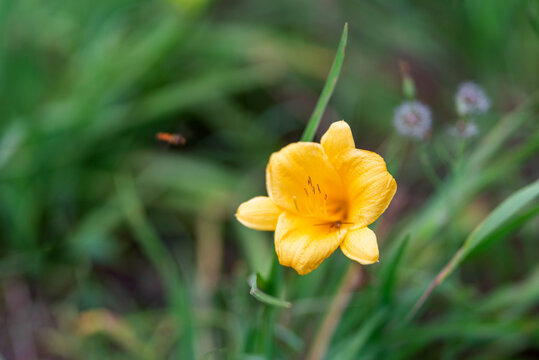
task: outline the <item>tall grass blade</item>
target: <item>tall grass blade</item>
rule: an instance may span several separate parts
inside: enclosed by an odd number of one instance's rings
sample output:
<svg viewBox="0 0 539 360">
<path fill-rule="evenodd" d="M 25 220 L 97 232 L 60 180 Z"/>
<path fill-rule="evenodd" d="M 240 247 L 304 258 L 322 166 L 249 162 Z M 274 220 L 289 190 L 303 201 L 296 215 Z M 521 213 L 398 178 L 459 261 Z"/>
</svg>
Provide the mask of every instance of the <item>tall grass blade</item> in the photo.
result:
<svg viewBox="0 0 539 360">
<path fill-rule="evenodd" d="M 338 354 L 333 356 L 332 358 L 344 360 L 349 359 L 357 359 L 361 350 L 367 343 L 367 342 L 372 335 L 384 322 L 388 313 L 388 309 L 384 307 L 378 310 L 366 320 L 356 334 L 349 339 Z"/>
<path fill-rule="evenodd" d="M 189 301 L 185 286 L 182 282 L 177 267 L 173 258 L 158 236 L 146 217 L 143 206 L 138 195 L 134 182 L 131 178 L 117 176 L 116 181 L 120 203 L 127 221 L 135 237 L 142 249 L 159 273 L 166 291 L 171 310 L 177 321 L 183 328 L 183 333 L 181 353 L 187 358 L 194 358 L 195 351 L 194 346 L 195 337 L 193 325 L 195 323 L 191 312 L 192 306 Z"/>
<path fill-rule="evenodd" d="M 380 283 L 380 298 L 382 303 L 387 303 L 391 302 L 395 288 L 396 283 L 397 279 L 397 271 L 401 263 L 401 261 L 409 243 L 410 237 L 411 236 L 407 235 L 398 243 L 395 249 L 392 253 L 387 260 L 387 266 L 385 266 L 381 272 Z"/>
<path fill-rule="evenodd" d="M 342 66 L 344 58 L 348 34 L 348 24 L 345 23 L 338 49 L 334 60 L 327 79 L 321 94 L 314 110 L 312 114 L 301 138 L 301 141 L 312 141 L 315 135 L 321 119 L 335 88 Z"/>
<path fill-rule="evenodd" d="M 435 288 L 440 284 L 475 250 L 480 246 L 486 245 L 489 239 L 493 239 L 492 235 L 500 229 L 516 214 L 523 208 L 535 200 L 539 195 L 539 180 L 535 181 L 514 193 L 497 207 L 468 237 L 464 244 L 455 254 L 448 264 L 443 268 L 417 302 L 409 314 L 407 319 L 411 319 L 417 312 L 428 298 Z"/>
</svg>

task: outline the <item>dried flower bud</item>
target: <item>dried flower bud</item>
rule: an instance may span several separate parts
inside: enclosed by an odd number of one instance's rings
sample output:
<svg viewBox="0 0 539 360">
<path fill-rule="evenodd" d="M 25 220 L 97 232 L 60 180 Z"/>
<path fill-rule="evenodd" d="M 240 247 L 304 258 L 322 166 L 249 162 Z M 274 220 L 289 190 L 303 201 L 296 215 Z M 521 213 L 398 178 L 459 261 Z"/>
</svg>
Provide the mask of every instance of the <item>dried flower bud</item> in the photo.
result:
<svg viewBox="0 0 539 360">
<path fill-rule="evenodd" d="M 409 64 L 403 60 L 399 61 L 399 66 L 402 78 L 402 91 L 405 98 L 412 100 L 415 98 L 416 92 L 415 85 L 413 79 L 410 75 Z"/>
<path fill-rule="evenodd" d="M 470 121 L 464 122 L 466 121 L 458 121 L 455 126 L 450 128 L 449 130 L 452 135 L 463 138 L 469 138 L 477 136 L 479 134 L 479 130 L 477 126 L 474 122 Z"/>
<path fill-rule="evenodd" d="M 427 136 L 431 128 L 432 121 L 430 109 L 425 105 L 417 101 L 411 101 L 409 102 L 405 102 L 398 107 L 395 111 L 394 120 L 394 124 L 397 130 L 400 134 L 408 137 L 419 138 L 423 139 Z"/>
<path fill-rule="evenodd" d="M 467 82 L 460 85 L 455 97 L 456 105 L 456 109 L 459 116 L 476 115 L 484 114 L 490 107 L 490 100 L 480 86 L 472 82 Z"/>
</svg>

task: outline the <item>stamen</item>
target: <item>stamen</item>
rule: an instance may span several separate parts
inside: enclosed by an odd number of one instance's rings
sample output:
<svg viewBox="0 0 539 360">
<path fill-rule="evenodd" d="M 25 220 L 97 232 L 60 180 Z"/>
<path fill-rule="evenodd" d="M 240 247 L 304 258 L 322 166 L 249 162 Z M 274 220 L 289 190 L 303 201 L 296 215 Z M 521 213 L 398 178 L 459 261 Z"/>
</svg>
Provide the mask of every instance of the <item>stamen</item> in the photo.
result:
<svg viewBox="0 0 539 360">
<path fill-rule="evenodd" d="M 323 206 L 324 214 L 326 215 L 328 214 L 327 209 L 327 194 L 324 194 Z"/>
<path fill-rule="evenodd" d="M 313 195 L 317 194 L 316 193 L 315 189 L 313 185 L 311 185 L 311 188 L 313 192 Z"/>
<path fill-rule="evenodd" d="M 294 204 L 296 209 L 296 211 L 300 212 L 299 209 L 297 202 L 297 199 L 295 195 L 293 197 Z"/>
<path fill-rule="evenodd" d="M 320 195 L 321 193 L 321 192 L 319 184 L 315 184 L 317 185 L 317 188 Z"/>
<path fill-rule="evenodd" d="M 304 187 L 305 196 L 306 194 L 306 199 L 305 204 L 307 208 L 306 210 L 309 214 L 314 212 L 313 209 L 313 200 L 316 201 L 316 199 L 314 199 L 311 197 L 309 197 L 309 193 L 307 189 L 305 188 Z M 314 203 L 314 205 L 316 209 L 316 205 Z"/>
<path fill-rule="evenodd" d="M 312 180 L 310 176 L 308 176 L 308 184 L 312 186 Z"/>
</svg>

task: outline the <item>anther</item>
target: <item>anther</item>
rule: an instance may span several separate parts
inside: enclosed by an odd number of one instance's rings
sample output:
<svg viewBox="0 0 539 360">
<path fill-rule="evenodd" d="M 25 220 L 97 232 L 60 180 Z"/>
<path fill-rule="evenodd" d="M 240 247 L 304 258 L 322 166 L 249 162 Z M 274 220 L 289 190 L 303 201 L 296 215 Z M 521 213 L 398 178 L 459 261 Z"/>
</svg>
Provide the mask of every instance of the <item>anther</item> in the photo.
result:
<svg viewBox="0 0 539 360">
<path fill-rule="evenodd" d="M 299 212 L 299 208 L 297 203 L 297 199 L 295 195 L 293 197 L 294 204 L 297 211 Z"/>
<path fill-rule="evenodd" d="M 309 196 L 308 192 L 306 188 L 303 188 L 305 193 L 307 197 Z"/>
<path fill-rule="evenodd" d="M 321 193 L 321 192 L 319 184 L 317 184 L 317 188 L 320 195 Z"/>
</svg>

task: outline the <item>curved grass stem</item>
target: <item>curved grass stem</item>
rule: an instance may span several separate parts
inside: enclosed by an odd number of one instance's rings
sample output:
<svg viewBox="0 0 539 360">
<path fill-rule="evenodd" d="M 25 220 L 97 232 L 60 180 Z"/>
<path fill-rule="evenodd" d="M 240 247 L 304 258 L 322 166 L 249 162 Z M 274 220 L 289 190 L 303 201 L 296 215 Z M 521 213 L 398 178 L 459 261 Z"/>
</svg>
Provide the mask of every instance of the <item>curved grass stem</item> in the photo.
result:
<svg viewBox="0 0 539 360">
<path fill-rule="evenodd" d="M 360 265 L 354 262 L 349 268 L 336 294 L 331 303 L 328 311 L 325 316 L 322 324 L 319 329 L 308 353 L 306 359 L 311 360 L 319 360 L 324 358 L 331 340 L 344 312 L 350 301 L 353 293 L 353 289 L 357 287 L 361 281 L 362 277 L 362 269 Z"/>
</svg>

